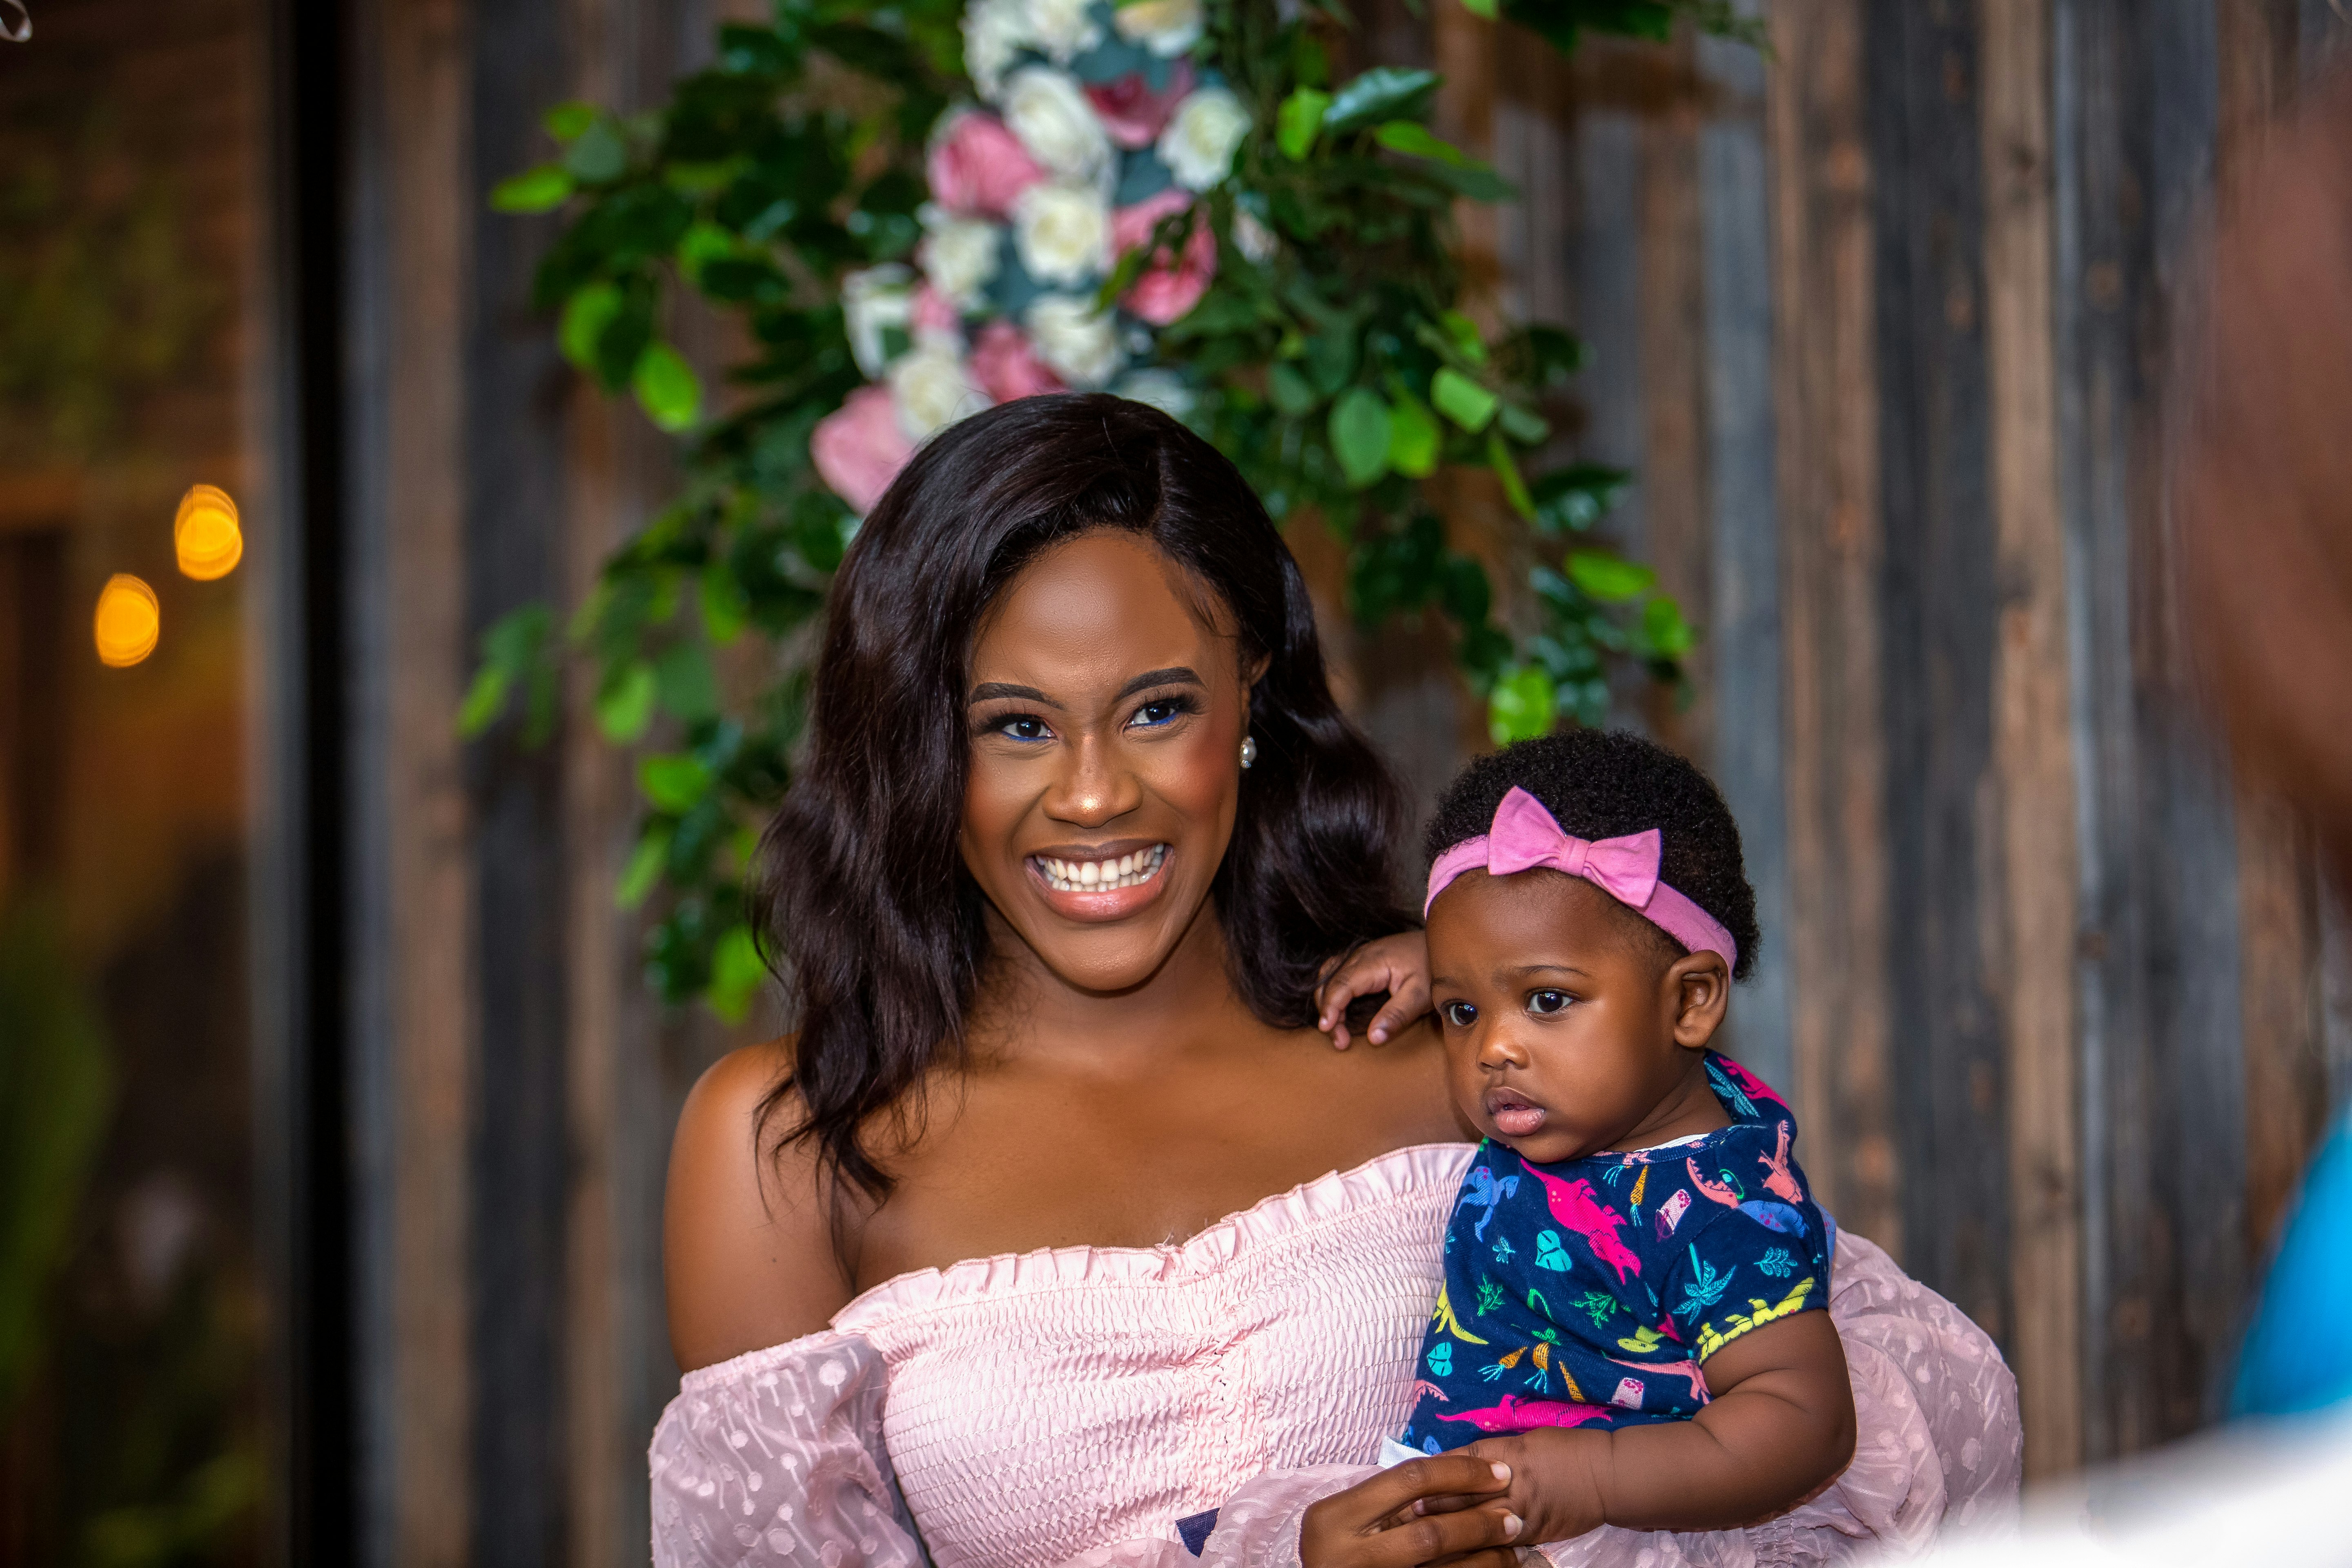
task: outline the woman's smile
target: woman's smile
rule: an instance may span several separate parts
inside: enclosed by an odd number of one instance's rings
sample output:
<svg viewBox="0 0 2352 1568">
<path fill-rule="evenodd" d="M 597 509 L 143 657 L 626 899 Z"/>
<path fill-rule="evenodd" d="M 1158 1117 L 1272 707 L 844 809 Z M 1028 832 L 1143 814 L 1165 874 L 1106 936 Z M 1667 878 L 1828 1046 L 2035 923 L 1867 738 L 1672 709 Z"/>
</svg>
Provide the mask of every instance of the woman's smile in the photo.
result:
<svg viewBox="0 0 2352 1568">
<path fill-rule="evenodd" d="M 1137 843 L 1131 840 L 1094 847 L 1057 847 L 1025 857 L 1032 881 L 1043 888 L 1046 903 L 1066 918 L 1094 922 L 1126 918 L 1158 899 L 1163 883 L 1160 875 L 1171 850 L 1168 842 Z"/>
</svg>

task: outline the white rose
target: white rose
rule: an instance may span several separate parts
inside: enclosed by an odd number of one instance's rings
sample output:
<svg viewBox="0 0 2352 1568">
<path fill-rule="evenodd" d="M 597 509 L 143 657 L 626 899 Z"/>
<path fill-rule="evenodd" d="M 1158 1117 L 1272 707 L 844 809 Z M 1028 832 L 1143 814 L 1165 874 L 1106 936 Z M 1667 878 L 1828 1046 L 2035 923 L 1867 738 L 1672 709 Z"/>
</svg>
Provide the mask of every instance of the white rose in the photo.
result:
<svg viewBox="0 0 2352 1568">
<path fill-rule="evenodd" d="M 1178 373 L 1164 369 L 1148 368 L 1133 372 L 1118 383 L 1115 390 L 1120 396 L 1152 406 L 1179 419 L 1186 417 L 1193 408 L 1196 399 L 1192 388 Z"/>
<path fill-rule="evenodd" d="M 1051 294 L 1039 297 L 1026 312 L 1026 323 L 1038 357 L 1068 384 L 1082 389 L 1101 388 L 1116 375 L 1123 361 L 1114 322 L 1108 313 L 1097 312 L 1088 298 Z"/>
<path fill-rule="evenodd" d="M 1101 121 L 1074 76 L 1050 68 L 1032 65 L 1014 72 L 1006 84 L 1001 106 L 1005 122 L 1033 158 L 1052 173 L 1082 179 L 1093 179 L 1107 172 L 1113 149 Z"/>
<path fill-rule="evenodd" d="M 1067 65 L 1072 58 L 1100 43 L 1103 31 L 1092 13 L 1093 0 L 1026 0 L 1027 32 L 1031 42 L 1058 64 Z"/>
<path fill-rule="evenodd" d="M 1147 47 L 1160 58 L 1173 58 L 1189 52 L 1201 37 L 1203 29 L 1202 0 L 1136 0 L 1118 7 L 1114 14 L 1114 26 L 1123 39 Z"/>
<path fill-rule="evenodd" d="M 1252 262 L 1264 265 L 1275 259 L 1280 244 L 1275 233 L 1246 210 L 1237 206 L 1234 210 L 1232 233 L 1236 247 Z"/>
<path fill-rule="evenodd" d="M 918 250 L 918 260 L 929 285 L 961 310 L 971 310 L 978 305 L 982 291 L 998 272 L 1001 227 L 990 222 L 957 218 L 933 204 L 925 204 L 919 215 L 927 233 Z"/>
<path fill-rule="evenodd" d="M 1199 89 L 1183 100 L 1158 141 L 1157 151 L 1179 184 L 1191 190 L 1204 192 L 1224 178 L 1231 167 L 1234 153 L 1250 127 L 1250 116 L 1235 94 L 1221 86 Z"/>
<path fill-rule="evenodd" d="M 1063 182 L 1044 182 L 1027 188 L 1016 200 L 1013 215 L 1015 242 L 1024 269 L 1038 282 L 1076 287 L 1108 268 L 1110 262 L 1110 208 L 1096 188 Z"/>
<path fill-rule="evenodd" d="M 1020 49 L 1030 42 L 1020 0 L 975 0 L 966 12 L 962 25 L 966 68 L 983 97 L 992 100 L 1002 89 L 1004 74 L 1011 67 Z"/>
<path fill-rule="evenodd" d="M 890 263 L 847 275 L 843 281 L 842 295 L 846 331 L 857 365 L 869 379 L 880 376 L 888 360 L 883 335 L 886 329 L 911 330 L 911 273 L 903 264 Z"/>
<path fill-rule="evenodd" d="M 923 344 L 891 364 L 887 379 L 899 427 L 911 440 L 921 441 L 946 426 L 988 406 L 988 399 L 972 379 L 960 354 L 948 343 Z"/>
</svg>

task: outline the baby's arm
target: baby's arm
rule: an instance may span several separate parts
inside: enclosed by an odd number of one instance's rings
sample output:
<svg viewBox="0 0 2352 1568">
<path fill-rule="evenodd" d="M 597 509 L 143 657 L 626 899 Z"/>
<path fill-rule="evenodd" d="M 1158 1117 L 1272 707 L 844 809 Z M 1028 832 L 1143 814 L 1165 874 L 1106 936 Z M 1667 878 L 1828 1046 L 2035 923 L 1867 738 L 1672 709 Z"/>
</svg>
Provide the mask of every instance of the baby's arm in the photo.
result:
<svg viewBox="0 0 2352 1568">
<path fill-rule="evenodd" d="M 1843 1471 L 1854 1453 L 1856 1421 L 1842 1345 L 1828 1310 L 1811 1310 L 1756 1328 L 1726 1344 L 1703 1364 L 1712 1401 L 1692 1419 L 1603 1432 L 1546 1428 L 1515 1436 L 1482 1439 L 1465 1451 L 1511 1466 L 1510 1505 L 1528 1524 L 1523 1539 L 1535 1543 L 1570 1539 L 1605 1523 L 1637 1530 L 1703 1531 L 1737 1527 L 1779 1515 L 1821 1491 Z"/>
</svg>

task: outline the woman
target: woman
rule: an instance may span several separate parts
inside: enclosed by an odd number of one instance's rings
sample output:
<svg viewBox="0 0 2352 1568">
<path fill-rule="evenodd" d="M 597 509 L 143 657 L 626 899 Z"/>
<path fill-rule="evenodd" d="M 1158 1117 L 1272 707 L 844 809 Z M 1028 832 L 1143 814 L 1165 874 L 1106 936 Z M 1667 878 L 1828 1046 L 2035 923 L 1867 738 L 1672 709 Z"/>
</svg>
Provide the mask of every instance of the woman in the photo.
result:
<svg viewBox="0 0 2352 1568">
<path fill-rule="evenodd" d="M 1477 1460 L 1444 1456 L 1376 1473 L 1367 1462 L 1411 1406 L 1417 1336 L 1435 1298 L 1444 1222 L 1470 1152 L 1447 1104 L 1433 1033 L 1404 1023 L 1370 1048 L 1334 1053 L 1314 1036 L 1316 980 L 1333 957 L 1410 923 L 1391 901 L 1402 811 L 1375 756 L 1331 700 L 1301 575 L 1239 473 L 1204 443 L 1160 413 L 1108 396 L 1028 398 L 964 422 L 923 450 L 875 508 L 840 574 L 815 688 L 808 761 L 769 840 L 773 928 L 802 1031 L 720 1062 L 689 1098 L 675 1142 L 666 1242 L 672 1338 L 688 1376 L 653 1445 L 656 1561 L 935 1563 L 1211 1563 L 1370 1568 L 1507 1561 L 1518 1521 L 1480 1498 L 1505 1484 Z M 1571 1551 L 1593 1561 L 1832 1556 L 1876 1537 L 1916 1541 L 1947 1511 L 2015 1489 L 2016 1422 L 2008 1375 L 1982 1335 L 1859 1240 L 1845 1244 L 1833 1300 L 1855 1376 L 1861 1454 L 1831 1491 L 1781 1520 L 1715 1537 L 1588 1536 Z"/>
</svg>

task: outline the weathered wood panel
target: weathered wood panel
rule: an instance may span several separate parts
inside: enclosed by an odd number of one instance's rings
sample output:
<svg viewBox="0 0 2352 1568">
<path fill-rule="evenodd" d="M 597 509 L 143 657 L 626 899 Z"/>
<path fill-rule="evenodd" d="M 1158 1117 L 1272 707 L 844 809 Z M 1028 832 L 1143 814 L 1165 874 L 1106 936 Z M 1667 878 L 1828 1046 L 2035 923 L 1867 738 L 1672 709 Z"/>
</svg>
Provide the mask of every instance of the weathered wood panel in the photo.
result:
<svg viewBox="0 0 2352 1568">
<path fill-rule="evenodd" d="M 1983 208 L 1977 118 L 1978 41 L 1971 7 L 1881 3 L 1871 7 L 1868 68 L 1878 242 L 1876 283 L 1884 527 L 1883 699 L 1892 886 L 1889 991 L 1901 1001 L 1892 1069 L 1904 1181 L 1906 1265 L 2000 1339 L 2009 1322 L 2005 1097 L 1999 979 L 1988 972 L 1987 931 L 1998 931 L 1983 870 L 1991 762 L 1991 660 L 1996 588 L 1989 486 L 1989 390 L 1984 344 Z"/>
<path fill-rule="evenodd" d="M 352 462 L 349 504 L 356 669 L 353 816 L 363 826 L 356 853 L 353 1101 L 359 1175 L 363 1526 L 356 1554 L 378 1568 L 434 1568 L 469 1561 L 473 1507 L 469 1169 L 453 1152 L 468 1147 L 477 1043 L 468 805 L 452 718 L 464 689 L 465 384 L 461 344 L 471 233 L 466 11 L 454 0 L 356 6 L 352 54 L 359 66 L 352 257 Z"/>
<path fill-rule="evenodd" d="M 1793 1056 L 1800 1111 L 1813 1144 L 1807 1168 L 1842 1223 L 1905 1256 L 1889 1074 L 1892 1021 L 1887 976 L 1889 892 L 1878 601 L 1881 561 L 1871 171 L 1864 99 L 1863 11 L 1857 0 L 1789 0 L 1771 11 L 1774 58 L 1801 64 L 1771 73 L 1766 131 L 1773 166 L 1772 277 L 1786 741 Z"/>
<path fill-rule="evenodd" d="M 1791 934 L 1784 778 L 1780 571 L 1774 447 L 1771 228 L 1763 126 L 1766 66 L 1760 55 L 1743 44 L 1706 37 L 1696 44 L 1696 63 L 1708 109 L 1698 148 L 1704 309 L 1705 424 L 1712 560 L 1705 616 L 1712 700 L 1712 773 L 1741 826 L 1744 856 L 1764 936 L 1757 963 L 1729 1025 L 1728 1047 L 1771 1084 L 1793 1085 L 1789 954 Z"/>
<path fill-rule="evenodd" d="M 1998 617 L 1992 633 L 1992 758 L 1998 842 L 1990 900 L 1994 933 L 1985 956 L 2000 1011 L 2007 1092 L 2011 1321 L 2006 1350 L 2022 1389 L 2028 1474 L 2048 1476 L 2079 1464 L 2082 1446 L 2080 1152 L 2074 994 L 2075 881 L 2074 764 L 2068 685 L 2065 541 L 2057 492 L 2052 297 L 2053 230 L 2047 0 L 1983 0 L 1979 19 L 1990 446 Z"/>
</svg>

